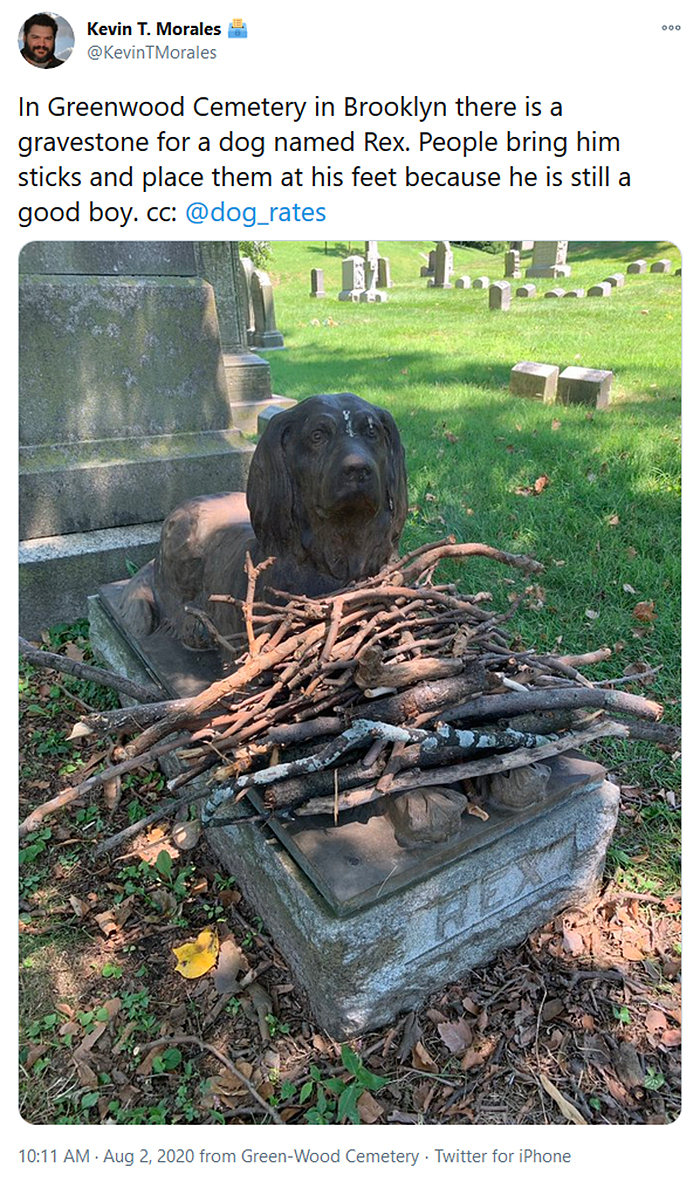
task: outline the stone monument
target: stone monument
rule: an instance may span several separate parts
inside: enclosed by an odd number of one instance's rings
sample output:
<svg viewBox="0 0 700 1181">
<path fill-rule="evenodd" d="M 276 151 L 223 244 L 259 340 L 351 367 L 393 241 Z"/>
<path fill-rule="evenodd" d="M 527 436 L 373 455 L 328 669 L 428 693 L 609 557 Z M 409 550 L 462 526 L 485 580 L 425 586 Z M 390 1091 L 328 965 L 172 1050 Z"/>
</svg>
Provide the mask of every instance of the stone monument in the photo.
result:
<svg viewBox="0 0 700 1181">
<path fill-rule="evenodd" d="M 269 276 L 266 272 L 255 268 L 251 280 L 251 290 L 254 318 L 254 332 L 250 345 L 259 350 L 264 350 L 284 348 L 284 338 L 277 328 L 275 316 L 273 287 Z"/>
<path fill-rule="evenodd" d="M 359 302 L 360 296 L 365 289 L 365 282 L 364 259 L 359 255 L 350 255 L 342 261 L 342 289 L 338 295 L 338 300 L 348 302 Z"/>
<path fill-rule="evenodd" d="M 428 280 L 428 287 L 447 289 L 452 287 L 451 278 L 453 270 L 453 254 L 450 247 L 449 241 L 438 241 L 436 248 L 434 277 Z"/>
<path fill-rule="evenodd" d="M 566 262 L 568 241 L 535 241 L 534 246 L 532 263 L 526 272 L 526 278 L 558 278 L 571 276 L 571 268 Z"/>
<path fill-rule="evenodd" d="M 325 298 L 324 279 L 323 270 L 318 268 L 311 269 L 311 290 L 309 294 L 311 298 Z"/>
<path fill-rule="evenodd" d="M 521 260 L 520 251 L 516 249 L 512 249 L 506 252 L 505 259 L 505 270 L 504 274 L 506 279 L 511 278 L 519 279 L 521 276 Z"/>
<path fill-rule="evenodd" d="M 242 280 L 237 242 L 33 242 L 20 255 L 20 495 L 20 629 L 33 638 L 44 626 L 86 615 L 87 596 L 99 583 L 125 576 L 127 560 L 139 566 L 153 554 L 163 518 L 181 499 L 204 492 L 243 487 L 252 450 L 241 433 L 254 427 L 254 415 L 271 400 L 269 365 L 248 350 Z"/>
</svg>

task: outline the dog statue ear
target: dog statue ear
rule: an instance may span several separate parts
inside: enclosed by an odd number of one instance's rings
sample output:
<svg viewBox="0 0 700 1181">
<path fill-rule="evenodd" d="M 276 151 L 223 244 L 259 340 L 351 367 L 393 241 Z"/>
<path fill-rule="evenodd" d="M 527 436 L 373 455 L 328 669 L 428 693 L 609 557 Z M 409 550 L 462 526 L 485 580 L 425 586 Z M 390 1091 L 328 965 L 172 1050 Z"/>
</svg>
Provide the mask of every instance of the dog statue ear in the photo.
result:
<svg viewBox="0 0 700 1181">
<path fill-rule="evenodd" d="M 270 419 L 252 457 L 247 483 L 246 498 L 252 526 L 262 550 L 267 555 L 278 555 L 291 548 L 290 537 L 292 527 L 294 492 L 285 457 L 284 440 L 290 426 L 288 412 L 281 412 Z"/>
<path fill-rule="evenodd" d="M 380 409 L 379 414 L 388 444 L 387 467 L 387 488 L 388 506 L 391 513 L 391 543 L 394 550 L 398 550 L 398 544 L 406 519 L 408 508 L 407 485 L 404 450 L 395 421 L 389 412 Z"/>
</svg>

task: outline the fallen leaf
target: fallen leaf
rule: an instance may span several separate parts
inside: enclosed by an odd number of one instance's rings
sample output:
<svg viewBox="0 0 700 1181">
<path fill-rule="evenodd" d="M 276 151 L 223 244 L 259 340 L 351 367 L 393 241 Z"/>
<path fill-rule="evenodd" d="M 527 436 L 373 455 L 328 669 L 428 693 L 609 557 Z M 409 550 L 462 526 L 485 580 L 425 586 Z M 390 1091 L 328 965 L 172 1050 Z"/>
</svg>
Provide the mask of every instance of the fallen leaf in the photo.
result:
<svg viewBox="0 0 700 1181">
<path fill-rule="evenodd" d="M 554 419 L 551 424 L 551 429 L 554 431 L 560 429 L 562 424 L 560 420 Z"/>
<path fill-rule="evenodd" d="M 546 1022 L 551 1021 L 561 1013 L 565 1009 L 564 1002 L 559 998 L 553 998 L 552 1000 L 548 1001 L 543 1005 L 542 1012 L 542 1019 Z"/>
<path fill-rule="evenodd" d="M 211 970 L 217 960 L 219 945 L 217 930 L 205 929 L 198 936 L 195 942 L 181 945 L 171 949 L 177 960 L 175 971 L 187 979 L 194 979 L 202 976 Z"/>
<path fill-rule="evenodd" d="M 75 895 L 69 895 L 69 904 L 78 918 L 84 918 L 90 911 L 91 907 L 88 903 L 84 902 Z"/>
<path fill-rule="evenodd" d="M 458 1021 L 438 1024 L 437 1030 L 443 1042 L 452 1053 L 460 1053 L 472 1044 L 473 1036 L 471 1026 L 461 1017 Z"/>
<path fill-rule="evenodd" d="M 413 1048 L 411 1056 L 413 1068 L 431 1073 L 439 1073 L 439 1067 L 423 1045 L 421 1041 L 417 1041 Z"/>
<path fill-rule="evenodd" d="M 644 601 L 636 604 L 632 613 L 634 617 L 642 622 L 650 622 L 657 618 L 654 601 Z"/>
<path fill-rule="evenodd" d="M 566 929 L 563 934 L 563 945 L 565 949 L 570 955 L 577 956 L 583 953 L 585 949 L 584 941 L 578 931 Z"/>
<path fill-rule="evenodd" d="M 635 594 L 637 593 L 636 589 L 632 585 L 628 583 L 623 583 L 623 589 L 626 593 Z"/>
<path fill-rule="evenodd" d="M 118 928 L 113 911 L 106 911 L 94 916 L 95 920 L 100 928 L 104 935 L 108 938 L 117 933 Z"/>
<path fill-rule="evenodd" d="M 598 619 L 600 613 L 595 611 L 591 609 L 586 609 L 585 612 L 586 617 L 592 620 Z"/>
<path fill-rule="evenodd" d="M 629 1091 L 642 1085 L 645 1077 L 637 1051 L 631 1042 L 624 1040 L 619 1043 L 613 1054 L 613 1063 L 619 1079 Z"/>
<path fill-rule="evenodd" d="M 384 1109 L 380 1103 L 375 1099 L 369 1091 L 364 1091 L 357 1100 L 357 1111 L 363 1124 L 374 1124 L 384 1113 Z"/>
<path fill-rule="evenodd" d="M 249 970 L 249 963 L 245 955 L 232 937 L 228 937 L 221 943 L 218 962 L 213 978 L 216 990 L 219 995 L 235 991 L 237 978 Z"/>
<path fill-rule="evenodd" d="M 619 516 L 616 514 L 614 514 L 608 518 L 608 525 L 612 527 L 618 526 L 620 522 Z"/>
<path fill-rule="evenodd" d="M 40 1044 L 38 1045 L 33 1045 L 29 1050 L 24 1065 L 27 1070 L 31 1070 L 34 1065 L 49 1049 L 49 1044 Z"/>
<path fill-rule="evenodd" d="M 541 1072 L 539 1078 L 542 1085 L 549 1095 L 553 1098 L 562 1114 L 567 1119 L 571 1122 L 580 1125 L 586 1125 L 587 1121 L 579 1111 L 564 1096 L 550 1079 Z"/>
<path fill-rule="evenodd" d="M 550 483 L 550 478 L 546 475 L 542 475 L 535 480 L 534 487 L 534 494 L 539 495 Z"/>
</svg>

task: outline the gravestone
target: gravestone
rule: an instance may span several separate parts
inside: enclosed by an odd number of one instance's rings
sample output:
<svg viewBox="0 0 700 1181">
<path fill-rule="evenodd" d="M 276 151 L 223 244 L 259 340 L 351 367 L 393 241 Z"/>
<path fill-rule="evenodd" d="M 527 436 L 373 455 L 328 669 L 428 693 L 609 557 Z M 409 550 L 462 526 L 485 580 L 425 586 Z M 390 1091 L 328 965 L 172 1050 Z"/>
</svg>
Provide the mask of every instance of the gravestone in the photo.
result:
<svg viewBox="0 0 700 1181">
<path fill-rule="evenodd" d="M 250 342 L 253 347 L 260 350 L 277 349 L 284 348 L 284 338 L 277 328 L 275 316 L 273 287 L 269 275 L 265 272 L 256 268 L 253 272 L 251 283 L 251 292 L 253 305 L 255 328 L 254 334 Z"/>
<path fill-rule="evenodd" d="M 516 249 L 512 249 L 506 252 L 505 259 L 505 279 L 514 278 L 518 279 L 521 277 L 520 256 L 520 251 Z"/>
<path fill-rule="evenodd" d="M 682 268 L 678 268 L 674 273 L 675 278 L 676 277 L 680 277 L 682 272 Z"/>
<path fill-rule="evenodd" d="M 652 273 L 663 273 L 665 274 L 670 273 L 671 263 L 669 259 L 662 259 L 653 263 L 650 269 Z"/>
<path fill-rule="evenodd" d="M 364 258 L 358 255 L 351 255 L 342 261 L 342 289 L 338 296 L 338 301 L 359 302 L 360 295 L 365 288 Z"/>
<path fill-rule="evenodd" d="M 434 278 L 428 280 L 428 287 L 444 289 L 452 288 L 451 277 L 453 270 L 453 255 L 448 241 L 438 241 L 435 256 L 435 265 Z"/>
<path fill-rule="evenodd" d="M 462 276 L 455 281 L 455 289 L 469 289 L 471 286 L 471 278 L 468 276 Z"/>
<path fill-rule="evenodd" d="M 242 277 L 237 243 L 151 242 L 33 242 L 20 255 L 20 625 L 24 635 L 36 636 L 43 627 L 85 615 L 87 595 L 100 583 L 124 576 L 127 559 L 140 567 L 155 551 L 162 520 L 179 501 L 204 493 L 244 487 L 252 448 L 242 440 L 252 405 L 256 414 L 270 396 L 269 365 L 248 351 Z"/>
<path fill-rule="evenodd" d="M 518 396 L 538 399 L 551 404 L 556 400 L 559 366 L 529 362 L 520 362 L 511 369 L 509 390 L 511 394 Z"/>
<path fill-rule="evenodd" d="M 379 290 L 377 286 L 379 273 L 377 242 L 371 241 L 365 243 L 364 272 L 364 290 L 360 293 L 359 302 L 363 303 L 386 302 L 388 297 L 385 291 Z"/>
<path fill-rule="evenodd" d="M 497 281 L 492 284 L 489 289 L 489 306 L 490 310 L 498 310 L 505 311 L 509 310 L 511 303 L 511 285 L 506 281 Z"/>
<path fill-rule="evenodd" d="M 526 284 L 516 289 L 516 297 L 523 298 L 534 298 L 536 295 L 536 286 L 533 284 Z"/>
<path fill-rule="evenodd" d="M 377 287 L 381 289 L 390 289 L 393 285 L 391 278 L 390 267 L 390 261 L 388 257 L 379 255 L 378 260 L 378 270 Z"/>
<path fill-rule="evenodd" d="M 472 285 L 474 290 L 488 289 L 490 282 L 489 277 L 483 276 L 474 280 Z"/>
<path fill-rule="evenodd" d="M 565 294 L 565 289 L 557 287 L 545 293 L 545 298 L 553 298 L 557 299 L 562 298 Z"/>
<path fill-rule="evenodd" d="M 244 305 L 246 316 L 246 321 L 247 341 L 249 346 L 253 347 L 253 338 L 255 334 L 255 318 L 252 294 L 252 278 L 255 268 L 252 259 L 242 255 L 240 259 L 242 277 L 243 277 L 245 288 L 245 298 Z"/>
<path fill-rule="evenodd" d="M 622 288 L 625 284 L 625 276 L 621 273 L 614 273 L 606 278 L 605 282 L 609 283 L 612 288 Z"/>
<path fill-rule="evenodd" d="M 309 294 L 311 298 L 325 298 L 326 294 L 324 288 L 324 277 L 322 269 L 315 268 L 311 270 L 311 290 Z"/>
<path fill-rule="evenodd" d="M 594 285 L 588 289 L 587 295 L 590 297 L 610 297 L 612 288 L 609 282 L 603 282 Z"/>
<path fill-rule="evenodd" d="M 627 274 L 644 274 L 647 270 L 647 264 L 646 260 L 637 260 L 630 263 L 627 268 Z"/>
<path fill-rule="evenodd" d="M 573 290 L 566 291 L 564 297 L 567 298 L 584 298 L 586 293 L 584 289 L 571 289 Z"/>
<path fill-rule="evenodd" d="M 534 245 L 534 241 L 528 241 L 522 240 L 520 241 L 514 241 L 510 242 L 510 248 L 521 253 L 532 251 Z"/>
<path fill-rule="evenodd" d="M 420 270 L 420 277 L 429 277 L 434 276 L 435 270 L 436 254 L 436 250 L 430 250 L 428 256 L 428 260 L 427 265 L 422 266 Z"/>
<path fill-rule="evenodd" d="M 571 276 L 571 268 L 566 262 L 568 241 L 535 241 L 534 246 L 532 263 L 526 272 L 526 277 L 558 278 Z"/>
<path fill-rule="evenodd" d="M 613 372 L 572 366 L 567 368 L 560 374 L 557 391 L 557 402 L 564 404 L 584 404 L 593 406 L 598 409 L 608 407 L 613 378 Z"/>
</svg>

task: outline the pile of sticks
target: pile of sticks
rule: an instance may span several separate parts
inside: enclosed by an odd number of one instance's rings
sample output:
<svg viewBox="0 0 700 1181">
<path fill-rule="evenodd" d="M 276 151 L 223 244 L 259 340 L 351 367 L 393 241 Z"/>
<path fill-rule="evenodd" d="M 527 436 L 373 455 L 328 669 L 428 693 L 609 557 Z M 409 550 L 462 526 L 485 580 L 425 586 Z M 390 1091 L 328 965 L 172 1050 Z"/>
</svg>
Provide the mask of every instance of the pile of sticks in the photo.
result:
<svg viewBox="0 0 700 1181">
<path fill-rule="evenodd" d="M 237 637 L 221 637 L 203 612 L 195 612 L 234 667 L 227 675 L 193 698 L 155 702 L 141 692 L 142 704 L 81 718 L 71 737 L 114 732 L 131 737 L 113 748 L 109 767 L 37 808 L 20 826 L 21 836 L 38 827 L 50 813 L 82 797 L 101 783 L 175 752 L 183 769 L 168 783 L 174 800 L 103 844 L 103 851 L 190 800 L 205 798 L 202 814 L 204 824 L 232 823 L 216 816 L 223 803 L 240 800 L 253 786 L 261 793 L 267 816 L 338 813 L 391 793 L 437 784 L 453 784 L 536 762 L 601 736 L 640 738 L 672 748 L 678 744 L 678 730 L 660 723 L 662 705 L 616 688 L 618 682 L 589 680 L 581 670 L 612 655 L 609 649 L 578 655 L 552 655 L 517 649 L 504 627 L 522 599 L 501 614 L 486 609 L 491 594 L 463 595 L 453 585 L 435 584 L 436 566 L 445 559 L 488 558 L 534 575 L 543 569 L 534 559 L 479 544 L 458 545 L 449 540 L 421 547 L 352 588 L 317 599 L 271 591 L 271 602 L 255 601 L 256 580 L 264 566 L 249 566 L 247 600 L 238 603 L 246 631 Z M 206 787 L 183 790 L 206 771 Z"/>
</svg>

